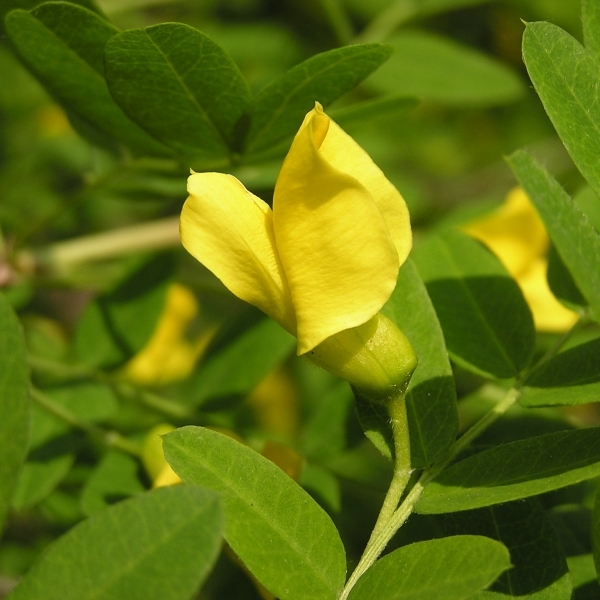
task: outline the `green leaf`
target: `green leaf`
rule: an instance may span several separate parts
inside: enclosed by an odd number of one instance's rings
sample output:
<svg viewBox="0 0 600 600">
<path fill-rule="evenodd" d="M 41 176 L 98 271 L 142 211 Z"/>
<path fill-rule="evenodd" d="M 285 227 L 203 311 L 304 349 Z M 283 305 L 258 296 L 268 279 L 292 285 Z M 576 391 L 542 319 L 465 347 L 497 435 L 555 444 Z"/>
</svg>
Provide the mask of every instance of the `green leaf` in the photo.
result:
<svg viewBox="0 0 600 600">
<path fill-rule="evenodd" d="M 582 19 L 584 39 L 586 49 L 593 54 L 598 61 L 600 58 L 600 7 L 595 0 L 582 0 L 581 8 L 582 10 Z"/>
<path fill-rule="evenodd" d="M 458 414 L 456 406 L 456 393 L 451 369 L 440 323 L 426 289 L 414 263 L 409 259 L 401 268 L 395 290 L 382 311 L 387 316 L 396 323 L 411 342 L 419 361 L 406 394 L 406 398 L 411 442 L 411 462 L 413 467 L 419 468 L 428 466 L 442 456 L 454 441 L 458 430 Z"/>
<path fill-rule="evenodd" d="M 74 351 L 77 358 L 84 363 L 97 366 L 115 366 L 130 358 L 144 347 L 151 336 L 164 307 L 173 267 L 172 257 L 161 255 L 149 261 L 112 291 L 99 297 L 86 308 L 77 325 L 74 338 Z"/>
<path fill-rule="evenodd" d="M 51 388 L 44 392 L 56 403 L 62 405 L 84 422 L 93 423 L 104 421 L 116 414 L 118 407 L 118 402 L 112 389 L 104 384 L 92 382 L 79 382 L 68 385 Z M 32 414 L 30 440 L 30 449 L 36 449 L 56 438 L 65 434 L 70 430 L 70 426 L 65 422 L 38 405 L 34 404 L 32 408 Z"/>
<path fill-rule="evenodd" d="M 346 0 L 346 4 L 355 12 L 363 16 L 365 20 L 369 20 L 375 17 L 380 13 L 389 14 L 385 9 L 395 10 L 400 11 L 404 17 L 401 22 L 408 20 L 415 17 L 428 16 L 439 13 L 489 2 L 491 0 L 419 0 L 419 2 L 390 0 L 372 0 L 366 4 L 363 0 Z"/>
<path fill-rule="evenodd" d="M 600 483 L 596 488 L 595 496 L 592 514 L 592 524 L 591 531 L 593 554 L 596 571 L 600 573 Z"/>
<path fill-rule="evenodd" d="M 4 32 L 4 17 L 10 12 L 15 9 L 31 10 L 42 3 L 40 0 L 3 0 L 0 4 L 0 30 Z M 94 0 L 70 0 L 70 3 L 82 6 L 99 15 L 104 17 L 103 13 L 96 4 Z"/>
<path fill-rule="evenodd" d="M 535 336 L 532 316 L 520 289 L 497 258 L 480 243 L 457 231 L 451 230 L 431 238 L 420 245 L 414 254 L 414 258 L 436 311 L 443 330 L 447 347 L 452 359 L 465 368 L 484 375 L 501 378 L 515 377 L 528 363 L 534 350 Z"/>
<path fill-rule="evenodd" d="M 340 484 L 337 478 L 331 472 L 324 468 L 310 463 L 305 463 L 301 474 L 300 485 L 305 489 L 332 512 L 337 513 L 341 510 L 341 495 Z"/>
<path fill-rule="evenodd" d="M 113 506 L 77 525 L 52 545 L 46 551 L 9 596 L 10 600 L 102 600 L 116 599 L 141 600 L 156 598 L 163 600 L 188 600 L 193 595 L 215 561 L 221 546 L 222 517 L 217 497 L 211 492 L 192 486 L 173 486 L 146 493 Z"/>
<path fill-rule="evenodd" d="M 489 585 L 504 571 L 511 567 L 509 552 L 501 543 L 482 536 L 454 536 L 409 544 L 392 552 L 379 560 L 359 579 L 349 596 L 349 600 L 441 600 L 461 600 Z"/>
<path fill-rule="evenodd" d="M 30 409 L 29 392 L 29 371 L 27 361 L 27 352 L 24 336 L 19 321 L 3 295 L 0 292 L 0 453 L 2 457 L 0 461 L 0 533 L 3 527 L 5 518 L 18 480 L 19 472 L 27 454 L 28 446 Z"/>
<path fill-rule="evenodd" d="M 138 477 L 139 463 L 133 457 L 117 451 L 110 451 L 103 458 L 86 482 L 81 494 L 81 507 L 84 513 L 89 516 L 103 510 L 118 500 L 141 493 L 145 490 Z"/>
<path fill-rule="evenodd" d="M 586 185 L 575 194 L 574 201 L 589 220 L 596 231 L 600 232 L 600 198 L 596 195 L 591 187 Z"/>
<path fill-rule="evenodd" d="M 334 385 L 320 395 L 313 409 L 302 430 L 302 453 L 309 459 L 321 460 L 342 451 L 346 446 L 346 424 L 348 413 L 353 401 L 353 395 L 350 387 L 346 381 L 337 381 Z"/>
<path fill-rule="evenodd" d="M 536 495 L 600 476 L 600 428 L 564 431 L 534 437 L 502 445 L 476 454 L 452 465 L 428 484 L 416 506 L 417 512 L 425 514 L 452 512 L 487 506 Z"/>
<path fill-rule="evenodd" d="M 225 539 L 256 578 L 270 591 L 282 600 L 335 600 L 344 583 L 346 566 L 344 549 L 335 526 L 327 515 L 310 496 L 278 467 L 251 449 L 229 437 L 207 429 L 188 426 L 165 435 L 163 445 L 167 460 L 182 479 L 186 482 L 205 486 L 220 493 L 223 503 L 226 522 Z"/>
<path fill-rule="evenodd" d="M 329 116 L 339 125 L 344 129 L 357 125 L 367 123 L 381 117 L 398 116 L 416 107 L 419 103 L 417 99 L 398 94 L 391 94 L 374 99 L 361 102 L 347 107 L 335 109 L 328 111 Z"/>
<path fill-rule="evenodd" d="M 120 141 L 137 152 L 161 156 L 168 155 L 168 150 L 143 131 L 126 117 L 110 96 L 104 77 L 103 52 L 106 42 L 119 31 L 98 15 L 82 7 L 66 2 L 48 2 L 29 12 L 22 10 L 14 10 L 6 16 L 6 27 L 9 37 L 19 56 L 25 64 L 55 98 L 89 127 L 97 129 L 110 138 Z"/>
<path fill-rule="evenodd" d="M 525 380 L 523 389 L 519 402 L 524 406 L 532 407 L 543 406 L 564 406 L 595 402 L 600 402 L 600 337 L 561 352 L 529 374 Z"/>
<path fill-rule="evenodd" d="M 167 145 L 187 156 L 203 156 L 213 160 L 228 159 L 234 136 L 234 126 L 250 104 L 250 91 L 248 85 L 235 64 L 222 48 L 204 34 L 190 26 L 178 23 L 164 23 L 143 29 L 126 31 L 115 36 L 108 42 L 105 49 L 107 82 L 112 95 L 130 118 Z"/>
<path fill-rule="evenodd" d="M 593 555 L 590 553 L 580 555 L 567 557 L 567 562 L 570 574 L 573 584 L 573 600 L 595 600 L 600 597 L 600 587 L 597 572 L 595 568 Z"/>
<path fill-rule="evenodd" d="M 577 167 L 597 193 L 600 193 L 600 170 L 596 159 L 600 153 L 600 111 L 598 89 L 589 82 L 600 80 L 600 64 L 592 54 L 580 45 L 578 41 L 560 28 L 545 21 L 527 24 L 523 38 L 523 55 L 529 74 L 547 113 Z"/>
<path fill-rule="evenodd" d="M 551 246 L 548 257 L 548 261 L 547 278 L 549 286 L 552 292 L 564 305 L 573 310 L 578 310 L 587 306 L 587 302 L 577 287 L 572 277 L 554 246 Z"/>
<path fill-rule="evenodd" d="M 291 353 L 296 343 L 295 338 L 270 319 L 264 319 L 259 323 L 245 332 L 223 350 L 204 363 L 202 367 L 191 379 L 186 393 L 190 398 L 190 402 L 197 406 L 210 400 L 230 396 L 244 396 L 248 394 Z"/>
<path fill-rule="evenodd" d="M 394 54 L 386 64 L 369 78 L 367 83 L 382 93 L 398 94 L 435 101 L 450 105 L 490 106 L 504 104 L 516 101 L 524 94 L 525 88 L 519 77 L 505 66 L 479 52 L 437 35 L 422 31 L 408 31 L 404 30 L 385 40 L 394 47 Z"/>
<path fill-rule="evenodd" d="M 295 66 L 284 75 L 267 86 L 254 98 L 247 119 L 240 121 L 240 129 L 247 127 L 246 153 L 258 153 L 291 136 L 297 131 L 306 113 L 313 109 L 316 101 L 326 106 L 353 88 L 382 64 L 391 54 L 390 46 L 378 44 L 360 44 L 347 46 L 319 54 Z"/>
<path fill-rule="evenodd" d="M 449 534 L 461 534 L 482 535 L 503 543 L 509 550 L 513 567 L 501 575 L 488 591 L 482 591 L 472 596 L 469 600 L 513 600 L 516 596 L 521 600 L 571 600 L 572 586 L 563 550 L 553 525 L 538 502 L 529 500 L 510 503 L 476 510 L 453 513 L 445 517 L 446 528 Z"/>
<path fill-rule="evenodd" d="M 596 319 L 600 319 L 600 236 L 581 209 L 563 189 L 557 181 L 552 177 L 529 155 L 523 151 L 517 151 L 508 158 L 508 162 L 521 185 L 535 206 L 542 219 L 559 255 L 570 272 L 576 285 L 588 302 L 591 310 Z"/>
<path fill-rule="evenodd" d="M 39 451 L 24 464 L 19 476 L 17 487 L 14 494 L 12 504 L 15 509 L 19 511 L 33 507 L 50 495 L 69 472 L 74 463 L 75 457 L 70 448 L 63 449 L 50 447 Z"/>
</svg>

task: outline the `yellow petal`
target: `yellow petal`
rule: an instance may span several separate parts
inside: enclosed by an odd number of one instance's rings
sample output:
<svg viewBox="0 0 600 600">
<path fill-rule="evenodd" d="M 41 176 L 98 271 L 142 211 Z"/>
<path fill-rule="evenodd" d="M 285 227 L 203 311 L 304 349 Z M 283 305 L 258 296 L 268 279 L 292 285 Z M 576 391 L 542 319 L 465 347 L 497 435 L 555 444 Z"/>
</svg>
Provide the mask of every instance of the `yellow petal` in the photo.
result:
<svg viewBox="0 0 600 600">
<path fill-rule="evenodd" d="M 498 257 L 513 276 L 517 277 L 528 269 L 532 262 L 546 255 L 549 244 L 549 239 L 543 224 L 531 202 L 521 188 L 515 188 L 509 193 L 504 204 L 491 214 L 465 226 L 463 230 L 488 246 Z"/>
<path fill-rule="evenodd" d="M 532 312 L 536 329 L 540 331 L 553 332 L 561 332 L 569 330 L 580 317 L 575 312 L 568 309 L 559 302 L 552 293 L 547 282 L 547 259 L 538 259 L 524 272 L 517 279 L 518 283 Z"/>
<path fill-rule="evenodd" d="M 146 346 L 127 363 L 124 369 L 125 376 L 132 381 L 144 385 L 161 385 L 187 377 L 192 371 L 199 355 L 194 346 L 185 337 L 186 330 L 199 311 L 199 305 L 193 293 L 183 285 L 175 283 L 170 286 L 167 294 L 165 307 L 161 315 L 154 331 Z"/>
<path fill-rule="evenodd" d="M 153 481 L 157 479 L 166 467 L 169 466 L 164 456 L 163 449 L 162 436 L 176 429 L 173 425 L 166 423 L 162 423 L 155 426 L 149 431 L 144 439 L 143 443 L 141 459 L 144 466 L 149 476 Z"/>
<path fill-rule="evenodd" d="M 412 247 L 412 234 L 408 209 L 402 196 L 365 151 L 357 144 L 355 140 L 340 128 L 334 121 L 330 120 L 329 127 L 320 149 L 320 155 L 334 168 L 355 178 L 368 190 L 382 214 L 397 251 L 400 265 L 404 263 Z M 317 114 L 322 110 L 319 104 L 313 112 Z"/>
<path fill-rule="evenodd" d="M 319 149 L 328 132 L 330 119 L 320 111 L 312 111 L 298 133 L 285 160 L 275 188 L 273 213 L 277 247 L 285 272 L 296 314 L 297 324 L 298 354 L 305 353 L 333 334 L 364 323 L 380 310 L 394 289 L 399 268 L 398 254 L 381 212 L 368 190 L 355 178 L 334 167 L 320 154 Z"/>
<path fill-rule="evenodd" d="M 234 177 L 218 173 L 195 173 L 188 178 L 188 197 L 182 210 L 180 227 L 182 243 L 187 250 L 219 278 L 229 290 L 241 299 L 261 309 L 289 331 L 295 333 L 294 311 L 274 240 L 272 211 L 266 203 L 252 194 Z"/>
<path fill-rule="evenodd" d="M 182 481 L 178 475 L 174 472 L 170 465 L 166 464 L 164 468 L 153 483 L 153 488 L 165 487 L 182 483 Z"/>
</svg>

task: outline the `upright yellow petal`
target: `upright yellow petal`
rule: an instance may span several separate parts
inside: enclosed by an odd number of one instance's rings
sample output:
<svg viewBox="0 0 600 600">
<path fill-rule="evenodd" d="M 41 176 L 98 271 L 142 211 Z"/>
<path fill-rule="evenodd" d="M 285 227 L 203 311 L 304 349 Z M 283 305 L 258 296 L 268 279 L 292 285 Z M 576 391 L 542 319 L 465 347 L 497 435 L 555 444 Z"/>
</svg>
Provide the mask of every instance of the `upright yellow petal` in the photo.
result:
<svg viewBox="0 0 600 600">
<path fill-rule="evenodd" d="M 546 259 L 537 259 L 516 279 L 531 310 L 534 318 L 535 327 L 538 331 L 553 332 L 557 333 L 569 330 L 579 318 L 578 314 L 568 309 L 560 303 L 552 293 L 547 281 L 547 269 L 548 265 Z"/>
<path fill-rule="evenodd" d="M 547 261 L 546 256 L 550 241 L 543 223 L 533 205 L 523 190 L 517 187 L 510 192 L 502 206 L 490 214 L 463 227 L 464 231 L 483 242 L 494 252 L 518 283 L 533 315 L 535 326 L 538 331 L 557 332 L 566 331 L 577 321 L 578 315 L 561 304 L 552 293 L 547 281 Z"/>
<path fill-rule="evenodd" d="M 291 294 L 297 320 L 298 354 L 305 353 L 333 334 L 364 323 L 379 311 L 394 289 L 400 264 L 397 251 L 381 211 L 365 186 L 354 177 L 333 166 L 320 152 L 321 145 L 328 133 L 331 120 L 321 111 L 315 110 L 310 114 L 298 133 L 285 160 L 275 188 L 273 213 L 276 242 Z"/>
<path fill-rule="evenodd" d="M 515 188 L 508 195 L 505 202 L 496 210 L 490 214 L 463 227 L 464 231 L 487 245 L 499 258 L 513 277 L 518 278 L 520 274 L 526 271 L 534 260 L 545 256 L 549 245 L 549 239 L 543 224 L 536 211 L 524 191 L 520 188 Z"/>
<path fill-rule="evenodd" d="M 180 227 L 182 243 L 191 254 L 217 276 L 229 290 L 241 299 L 259 308 L 278 322 L 290 332 L 295 333 L 295 318 L 290 296 L 274 240 L 272 211 L 266 203 L 252 194 L 233 176 L 217 173 L 196 173 L 188 178 L 188 197 L 182 210 Z"/>
<path fill-rule="evenodd" d="M 412 247 L 412 235 L 408 208 L 402 196 L 365 151 L 357 144 L 355 140 L 340 128 L 335 122 L 330 120 L 328 131 L 320 148 L 320 155 L 334 168 L 353 177 L 361 183 L 370 193 L 382 214 L 397 251 L 400 265 L 404 263 Z M 314 112 L 318 114 L 323 111 L 318 104 Z"/>
</svg>

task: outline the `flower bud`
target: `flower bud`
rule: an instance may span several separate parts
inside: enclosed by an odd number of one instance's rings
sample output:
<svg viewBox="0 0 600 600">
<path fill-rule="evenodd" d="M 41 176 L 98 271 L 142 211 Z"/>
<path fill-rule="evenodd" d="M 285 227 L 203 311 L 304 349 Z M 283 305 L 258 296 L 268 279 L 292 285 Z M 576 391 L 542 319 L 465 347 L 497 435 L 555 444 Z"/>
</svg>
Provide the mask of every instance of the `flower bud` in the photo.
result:
<svg viewBox="0 0 600 600">
<path fill-rule="evenodd" d="M 314 363 L 335 375 L 346 380 L 364 397 L 373 401 L 384 402 L 393 397 L 404 394 L 417 363 L 417 358 L 409 341 L 391 320 L 381 314 L 376 314 L 373 318 L 359 326 L 342 331 L 326 339 L 305 355 Z"/>
</svg>

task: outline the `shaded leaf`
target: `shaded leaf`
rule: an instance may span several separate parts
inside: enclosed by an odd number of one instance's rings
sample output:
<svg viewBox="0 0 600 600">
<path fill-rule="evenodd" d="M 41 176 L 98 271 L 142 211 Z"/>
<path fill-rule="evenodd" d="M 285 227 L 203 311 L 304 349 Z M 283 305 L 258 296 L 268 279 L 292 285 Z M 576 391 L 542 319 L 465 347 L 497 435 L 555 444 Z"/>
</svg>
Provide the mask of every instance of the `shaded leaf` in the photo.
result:
<svg viewBox="0 0 600 600">
<path fill-rule="evenodd" d="M 394 321 L 411 342 L 419 361 L 406 393 L 407 410 L 411 435 L 411 463 L 415 468 L 428 466 L 443 455 L 454 441 L 458 430 L 458 414 L 456 406 L 456 393 L 450 364 L 440 323 L 426 289 L 414 263 L 409 259 L 401 268 L 394 292 L 381 311 Z"/>
<path fill-rule="evenodd" d="M 3 295 L 0 292 L 0 451 L 2 458 L 0 462 L 0 532 L 3 527 L 5 518 L 18 480 L 19 472 L 27 454 L 28 447 L 30 410 L 29 389 L 29 370 L 27 362 L 27 353 L 24 336 L 19 321 Z"/>
<path fill-rule="evenodd" d="M 53 447 L 49 452 L 38 453 L 34 458 L 30 458 L 23 466 L 14 495 L 12 504 L 15 509 L 20 511 L 34 506 L 49 496 L 70 471 L 76 456 L 67 448 L 57 454 Z"/>
<path fill-rule="evenodd" d="M 600 235 L 579 207 L 553 177 L 549 174 L 529 155 L 523 151 L 517 151 L 508 158 L 508 162 L 521 185 L 535 206 L 542 219 L 559 255 L 571 274 L 575 283 L 589 304 L 592 312 L 596 319 L 600 319 Z"/>
<path fill-rule="evenodd" d="M 143 29 L 125 31 L 113 37 L 105 47 L 106 77 L 112 95 L 130 118 L 162 142 L 187 156 L 200 155 L 213 160 L 228 159 L 236 122 L 245 111 L 250 101 L 249 87 L 236 65 L 223 49 L 204 34 L 190 26 L 179 23 L 164 23 Z"/>
<path fill-rule="evenodd" d="M 482 535 L 502 542 L 509 550 L 513 567 L 502 574 L 496 582 L 486 591 L 481 591 L 473 595 L 469 600 L 511 600 L 517 597 L 523 600 L 571 600 L 572 586 L 563 550 L 555 530 L 539 503 L 530 500 L 516 502 L 469 511 L 454 513 L 445 517 L 447 532 L 454 535 L 461 534 Z"/>
<path fill-rule="evenodd" d="M 592 402 L 600 402 L 600 338 L 598 338 L 563 351 L 541 365 L 527 376 L 519 402 L 525 406 L 562 406 L 580 404 Z"/>
<path fill-rule="evenodd" d="M 501 543 L 482 536 L 470 536 L 464 535 L 419 542 L 400 548 L 378 560 L 358 581 L 349 596 L 349 600 L 428 600 L 461 600 L 489 585 L 504 571 L 510 568 L 511 564 L 509 553 Z"/>
<path fill-rule="evenodd" d="M 165 305 L 168 288 L 174 265 L 171 256 L 159 256 L 149 261 L 112 291 L 104 294 L 88 305 L 78 322 L 74 337 L 74 351 L 77 358 L 84 363 L 97 366 L 115 366 L 130 358 L 140 350 L 150 338 Z"/>
<path fill-rule="evenodd" d="M 532 316 L 520 289 L 497 258 L 480 243 L 459 232 L 451 230 L 432 237 L 417 248 L 414 257 L 442 327 L 447 347 L 452 359 L 462 366 L 477 373 L 502 378 L 514 377 L 528 364 L 534 348 L 535 336 Z"/>
<path fill-rule="evenodd" d="M 453 464 L 428 484 L 416 506 L 417 513 L 442 513 L 459 511 L 491 505 L 533 496 L 600 476 L 600 427 L 552 433 L 505 444 L 479 453 Z"/>
<path fill-rule="evenodd" d="M 351 105 L 347 107 L 329 110 L 328 115 L 343 129 L 356 125 L 368 123 L 377 118 L 388 117 L 392 115 L 399 116 L 416 107 L 420 103 L 417 99 L 398 94 L 392 94 Z"/>
<path fill-rule="evenodd" d="M 367 83 L 383 93 L 398 94 L 432 100 L 446 104 L 463 106 L 467 104 L 481 106 L 504 104 L 518 100 L 525 91 L 525 87 L 517 75 L 500 63 L 475 50 L 459 44 L 446 38 L 423 31 L 408 31 L 404 30 L 395 34 L 386 40 L 394 49 L 394 53 L 388 62 L 368 79 Z"/>
<path fill-rule="evenodd" d="M 106 42 L 119 31 L 97 14 L 85 8 L 66 2 L 48 2 L 31 11 L 15 10 L 8 14 L 5 21 L 8 35 L 20 58 L 54 97 L 89 128 L 98 130 L 111 139 L 115 139 L 129 146 L 136 152 L 163 156 L 169 154 L 168 150 L 152 138 L 126 117 L 110 96 L 104 77 L 103 52 Z"/>
<path fill-rule="evenodd" d="M 344 583 L 346 566 L 344 549 L 334 524 L 310 496 L 278 467 L 248 447 L 229 437 L 207 429 L 188 426 L 165 435 L 163 446 L 167 460 L 184 481 L 205 486 L 220 493 L 223 503 L 226 521 L 225 538 L 235 552 L 261 584 L 282 600 L 335 600 Z"/>
<path fill-rule="evenodd" d="M 319 460 L 335 454 L 343 450 L 346 446 L 346 423 L 353 398 L 350 386 L 345 381 L 337 381 L 334 385 L 320 395 L 312 413 L 305 423 L 302 432 L 302 452 L 307 458 Z"/>
<path fill-rule="evenodd" d="M 240 136 L 247 127 L 245 150 L 247 154 L 258 153 L 291 136 L 296 132 L 306 113 L 313 109 L 316 101 L 326 106 L 353 88 L 383 63 L 392 54 L 389 46 L 378 44 L 363 44 L 347 46 L 319 54 L 297 65 L 258 93 L 252 103 L 247 119 L 243 119 L 239 125 Z"/>
<path fill-rule="evenodd" d="M 591 531 L 593 554 L 595 564 L 597 572 L 600 572 L 600 485 L 598 485 L 596 489 L 592 515 L 592 526 Z"/>
<path fill-rule="evenodd" d="M 211 492 L 192 486 L 174 486 L 149 492 L 115 505 L 79 524 L 58 540 L 46 551 L 9 596 L 10 600 L 106 600 L 120 598 L 131 600 L 147 600 L 154 597 L 163 600 L 189 600 L 215 561 L 221 545 L 222 518 L 217 496 Z"/>
<path fill-rule="evenodd" d="M 87 480 L 81 494 L 81 509 L 88 516 L 101 511 L 117 501 L 140 493 L 145 490 L 138 477 L 139 462 L 130 456 L 118 451 L 110 451 L 103 458 Z"/>
<path fill-rule="evenodd" d="M 79 382 L 68 385 L 55 387 L 44 391 L 55 403 L 62 405 L 84 422 L 95 423 L 103 421 L 114 415 L 118 409 L 118 403 L 112 389 L 104 384 L 92 382 Z M 68 424 L 43 408 L 34 404 L 32 408 L 32 415 L 30 441 L 30 450 L 38 448 L 51 440 L 67 433 L 71 429 Z"/>
<path fill-rule="evenodd" d="M 548 258 L 547 280 L 552 293 L 566 306 L 572 309 L 577 310 L 587 306 L 587 302 L 577 287 L 572 277 L 561 258 L 558 254 L 553 246 L 551 246 Z"/>
<path fill-rule="evenodd" d="M 229 396 L 244 396 L 248 394 L 294 350 L 296 339 L 270 319 L 265 319 L 244 333 L 220 352 L 205 362 L 201 368 L 190 380 L 187 393 L 190 397 L 190 402 L 196 405 L 203 404 L 209 400 Z"/>
</svg>

